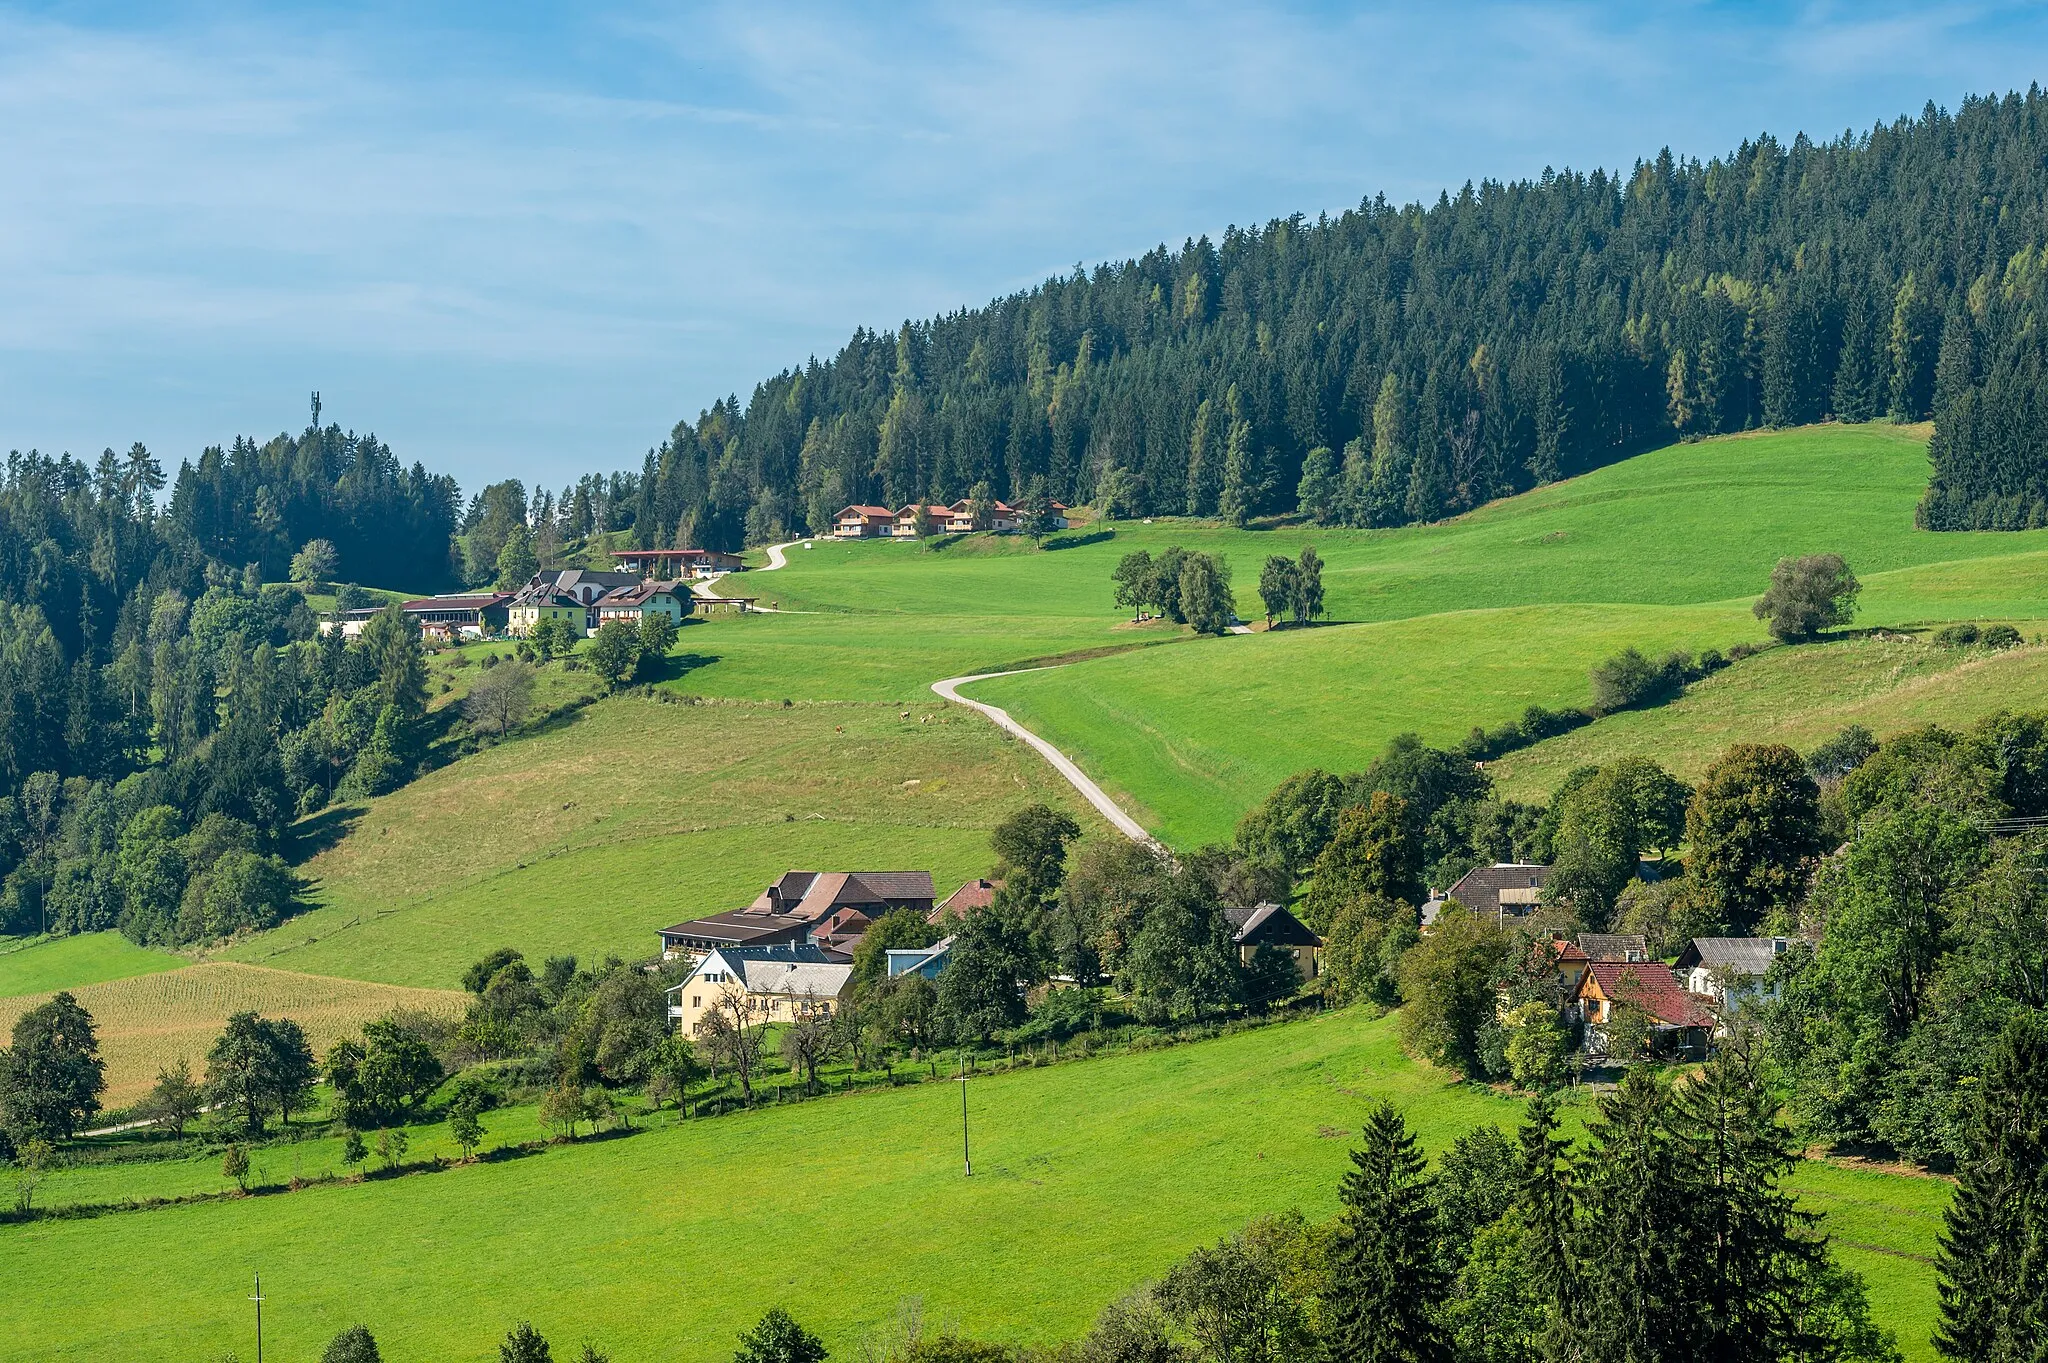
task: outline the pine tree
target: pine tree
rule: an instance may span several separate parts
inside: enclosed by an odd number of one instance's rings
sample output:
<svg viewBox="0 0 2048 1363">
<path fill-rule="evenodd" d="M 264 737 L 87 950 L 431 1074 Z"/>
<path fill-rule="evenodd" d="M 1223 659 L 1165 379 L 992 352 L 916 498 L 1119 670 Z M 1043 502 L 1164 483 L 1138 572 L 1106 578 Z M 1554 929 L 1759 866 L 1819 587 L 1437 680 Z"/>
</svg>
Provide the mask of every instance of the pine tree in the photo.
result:
<svg viewBox="0 0 2048 1363">
<path fill-rule="evenodd" d="M 1258 508 L 1264 489 L 1257 465 L 1251 423 L 1242 416 L 1238 390 L 1233 386 L 1229 392 L 1226 404 L 1231 417 L 1224 457 L 1222 488 L 1218 503 L 1218 515 L 1231 524 L 1240 527 L 1245 525 Z"/>
<path fill-rule="evenodd" d="M 1570 1338 L 1580 1322 L 1581 1297 L 1575 1251 L 1577 1242 L 1569 1143 L 1558 1138 L 1556 1101 L 1541 1092 L 1530 1099 L 1519 1135 L 1521 1172 L 1517 1216 L 1521 1233 L 1523 1262 L 1528 1266 L 1537 1295 L 1548 1305 L 1549 1356 L 1568 1356 Z"/>
<path fill-rule="evenodd" d="M 2035 1013 L 2017 1015 L 2008 1025 L 1978 1090 L 1971 1114 L 1967 1156 L 1960 1164 L 1961 1181 L 1947 1213 L 1938 1259 L 1941 1318 L 1934 1345 L 1945 1357 L 1977 1363 L 2034 1363 L 2048 1341 L 2048 1020 Z"/>
<path fill-rule="evenodd" d="M 1333 1258 L 1322 1353 L 1325 1363 L 1449 1363 L 1450 1342 L 1437 1314 L 1450 1286 L 1434 1245 L 1438 1226 L 1423 1159 L 1402 1118 L 1389 1103 L 1382 1102 L 1368 1119 L 1339 1194 L 1344 1207 Z"/>
<path fill-rule="evenodd" d="M 1589 1145 L 1577 1155 L 1574 1168 L 1582 1220 L 1599 1231 L 1599 1250 L 1579 1261 L 1583 1296 L 1573 1334 L 1587 1357 L 1649 1363 L 1675 1363 L 1706 1356 L 1689 1352 L 1696 1324 L 1685 1312 L 1688 1244 L 1685 1232 L 1688 1216 L 1676 1172 L 1673 1144 L 1667 1126 L 1670 1097 L 1662 1082 L 1646 1067 L 1632 1067 L 1617 1091 L 1599 1101 L 1598 1118 L 1589 1125 Z"/>
<path fill-rule="evenodd" d="M 1214 407 L 1211 399 L 1205 398 L 1196 407 L 1190 434 L 1187 478 L 1186 513 L 1191 516 L 1204 516 L 1215 514 L 1219 465 L 1214 426 Z"/>
</svg>

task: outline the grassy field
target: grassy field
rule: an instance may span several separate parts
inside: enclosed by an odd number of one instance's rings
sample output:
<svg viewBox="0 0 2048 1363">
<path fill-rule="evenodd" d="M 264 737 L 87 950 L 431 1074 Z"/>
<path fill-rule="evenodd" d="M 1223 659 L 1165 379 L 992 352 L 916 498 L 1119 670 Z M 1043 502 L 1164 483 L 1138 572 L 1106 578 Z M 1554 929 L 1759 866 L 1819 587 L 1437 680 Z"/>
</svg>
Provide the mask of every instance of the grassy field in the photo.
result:
<svg viewBox="0 0 2048 1363">
<path fill-rule="evenodd" d="M 747 904 L 771 878 L 790 868 L 930 869 L 944 892 L 989 869 L 988 830 L 1008 812 L 1034 799 L 1082 810 L 1073 792 L 1019 743 L 936 701 L 909 712 L 877 704 L 664 703 L 628 695 L 592 706 L 535 733 L 466 758 L 362 807 L 335 811 L 310 835 L 333 843 L 300 867 L 314 882 L 317 908 L 226 952 L 231 959 L 407 985 L 453 986 L 466 965 L 495 946 L 515 945 L 537 961 L 551 954 L 646 956 L 656 948 L 655 931 L 673 922 Z"/>
<path fill-rule="evenodd" d="M 1693 781 L 1731 743 L 1773 741 L 1807 752 L 1851 723 L 1860 723 L 1881 737 L 1924 723 L 1961 725 L 1997 710 L 2048 707 L 2048 646 L 2036 644 L 2003 652 L 1939 649 L 1922 638 L 1893 634 L 1882 638 L 1860 637 L 1789 649 L 1773 649 L 1689 688 L 1683 697 L 1660 707 L 1609 716 L 1589 726 L 1498 759 L 1488 767 L 1502 791 L 1523 798 L 1543 799 L 1575 767 L 1606 762 L 1630 753 L 1652 753 L 1683 778 Z"/>
<path fill-rule="evenodd" d="M 728 1358 L 734 1335 L 770 1304 L 784 1303 L 846 1357 L 910 1296 L 922 1297 L 927 1318 L 1016 1343 L 1075 1334 L 1112 1297 L 1256 1214 L 1291 1207 L 1329 1216 L 1349 1144 L 1372 1101 L 1393 1098 L 1432 1151 L 1478 1123 L 1514 1124 L 1520 1106 L 1490 1090 L 1446 1082 L 1401 1055 L 1390 1023 L 1351 1010 L 1208 1042 L 986 1078 L 971 1085 L 976 1177 L 960 1177 L 957 1088 L 934 1083 L 655 1129 L 431 1175 L 0 1230 L 0 1359 L 191 1359 L 247 1346 L 249 1273 L 264 1272 L 266 1351 L 308 1358 L 337 1330 L 366 1322 L 391 1360 L 488 1360 L 509 1324 L 530 1317 L 563 1354 L 588 1337 L 623 1362 Z M 1815 1202 L 1850 1227 L 1882 1321 L 1920 1331 L 1902 1341 L 1922 1359 L 1933 1284 L 1917 1254 L 1943 1184 L 1813 1166 L 1799 1176 Z M 520 1135 L 524 1117 L 488 1116 L 493 1142 Z M 94 1292 L 75 1291 L 77 1263 L 94 1264 Z M 854 1261 L 857 1275 L 821 1271 Z"/>
<path fill-rule="evenodd" d="M 161 1069 L 184 1057 L 200 1073 L 205 1053 L 228 1016 L 244 1009 L 293 1018 L 303 1026 L 316 1052 L 398 1006 L 459 1011 L 465 996 L 446 991 L 403 988 L 321 977 L 228 962 L 215 962 L 77 987 L 71 991 L 96 1020 L 108 1085 L 102 1102 L 109 1108 L 123 1107 L 144 1096 Z M 46 993 L 0 999 L 0 1034 L 4 1034 L 21 1014 L 50 996 Z"/>
<path fill-rule="evenodd" d="M 0 950 L 0 1000 L 20 995 L 38 994 L 171 970 L 187 963 L 180 957 L 136 945 L 120 934 L 112 931 L 37 941 Z"/>
</svg>

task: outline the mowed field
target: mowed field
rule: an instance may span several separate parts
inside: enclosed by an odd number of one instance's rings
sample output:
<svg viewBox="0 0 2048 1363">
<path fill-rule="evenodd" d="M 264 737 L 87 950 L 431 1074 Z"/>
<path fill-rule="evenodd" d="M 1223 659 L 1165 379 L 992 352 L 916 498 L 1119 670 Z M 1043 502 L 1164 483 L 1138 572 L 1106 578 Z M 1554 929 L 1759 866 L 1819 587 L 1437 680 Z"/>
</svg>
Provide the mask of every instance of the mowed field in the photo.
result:
<svg viewBox="0 0 2048 1363">
<path fill-rule="evenodd" d="M 184 958 L 134 944 L 116 932 L 109 931 L 43 940 L 12 947 L 0 954 L 0 999 L 116 980 L 173 969 L 185 964 Z"/>
<path fill-rule="evenodd" d="M 785 869 L 928 869 L 944 894 L 990 867 L 989 829 L 1013 810 L 1037 799 L 1084 814 L 1079 798 L 1022 744 L 933 696 L 908 711 L 880 704 L 664 703 L 638 695 L 607 700 L 443 768 L 367 805 L 328 814 L 331 845 L 302 864 L 318 907 L 225 952 L 229 959 L 404 985 L 455 987 L 465 966 L 497 946 L 515 946 L 537 962 L 549 955 L 647 957 L 656 949 L 655 931 L 674 922 L 745 905 Z"/>
<path fill-rule="evenodd" d="M 204 1056 L 228 1016 L 244 1010 L 299 1021 L 317 1054 L 364 1023 L 401 1007 L 459 1014 L 466 997 L 457 992 L 403 988 L 308 975 L 228 962 L 212 962 L 73 988 L 69 991 L 95 1019 L 108 1081 L 103 1103 L 110 1108 L 125 1107 L 144 1097 L 160 1070 L 183 1058 L 191 1064 L 196 1077 L 204 1072 Z M 0 998 L 0 1034 L 7 1033 L 21 1014 L 52 996 L 44 993 Z"/>
<path fill-rule="evenodd" d="M 1075 1335 L 1107 1301 L 1253 1216 L 1290 1207 L 1328 1217 L 1351 1141 L 1374 1101 L 1392 1098 L 1431 1152 L 1480 1123 L 1513 1127 L 1521 1106 L 1487 1088 L 1451 1083 L 1401 1054 L 1391 1022 L 1354 1009 L 1191 1045 L 989 1077 L 970 1084 L 975 1177 L 961 1176 L 958 1087 L 944 1081 L 689 1123 L 426 1175 L 72 1221 L 47 1221 L 0 1231 L 0 1360 L 189 1360 L 247 1347 L 249 1274 L 264 1272 L 266 1352 L 309 1358 L 339 1329 L 367 1323 L 391 1360 L 488 1360 L 511 1323 L 530 1318 L 564 1355 L 587 1338 L 625 1363 L 726 1359 L 738 1331 L 780 1302 L 849 1358 L 913 1296 L 929 1320 L 1016 1344 Z M 1802 1194 L 1854 1232 L 1842 1257 L 1868 1276 L 1880 1320 L 1899 1329 L 1910 1357 L 1923 1358 L 1934 1287 L 1923 1254 L 1945 1184 L 1808 1164 L 1797 1175 Z M 531 1134 L 523 1115 L 487 1114 L 492 1142 Z M 76 1291 L 80 1262 L 92 1263 L 94 1292 Z"/>
</svg>

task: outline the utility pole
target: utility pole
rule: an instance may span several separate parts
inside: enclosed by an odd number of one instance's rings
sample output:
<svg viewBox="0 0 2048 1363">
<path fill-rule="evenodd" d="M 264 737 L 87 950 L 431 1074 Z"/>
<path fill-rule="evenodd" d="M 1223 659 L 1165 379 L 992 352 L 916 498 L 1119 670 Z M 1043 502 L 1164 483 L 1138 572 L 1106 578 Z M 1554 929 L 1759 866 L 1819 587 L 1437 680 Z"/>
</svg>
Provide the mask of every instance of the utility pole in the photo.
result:
<svg viewBox="0 0 2048 1363">
<path fill-rule="evenodd" d="M 261 1305 L 264 1299 L 260 1284 L 260 1271 L 254 1275 L 254 1292 L 249 1299 L 255 1304 L 256 1334 L 256 1363 L 262 1363 Z"/>
<path fill-rule="evenodd" d="M 957 1081 L 959 1083 L 962 1102 L 963 1157 L 966 1177 L 972 1177 L 971 1151 L 969 1143 L 967 1088 L 967 1073 L 965 1068 L 964 1049 L 960 1053 L 960 1070 Z"/>
</svg>

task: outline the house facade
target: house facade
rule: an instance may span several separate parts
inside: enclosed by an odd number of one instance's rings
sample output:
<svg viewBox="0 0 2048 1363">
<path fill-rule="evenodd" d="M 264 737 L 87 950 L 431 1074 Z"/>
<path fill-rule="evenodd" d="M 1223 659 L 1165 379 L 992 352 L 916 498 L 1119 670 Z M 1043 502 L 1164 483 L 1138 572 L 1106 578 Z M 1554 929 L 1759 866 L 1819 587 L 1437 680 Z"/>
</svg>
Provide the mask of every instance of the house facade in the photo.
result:
<svg viewBox="0 0 2048 1363">
<path fill-rule="evenodd" d="M 916 520 L 919 504 L 914 503 L 898 509 L 895 515 L 892 532 L 897 538 L 917 538 Z M 933 532 L 944 533 L 950 530 L 951 508 L 938 504 L 923 504 Z"/>
<path fill-rule="evenodd" d="M 557 619 L 564 621 L 580 634 L 587 631 L 588 612 L 585 605 L 569 594 L 546 587 L 536 588 L 530 584 L 508 603 L 507 633 L 519 637 L 530 637 L 543 621 Z"/>
<path fill-rule="evenodd" d="M 1573 1001 L 1573 1011 L 1588 1030 L 1588 1050 L 1598 1054 L 1606 1050 L 1608 1033 L 1620 1008 L 1631 1007 L 1641 1010 L 1650 1024 L 1652 1055 L 1703 1055 L 1715 1019 L 1703 1001 L 1688 993 L 1670 967 L 1657 962 L 1595 961 L 1589 962 Z"/>
<path fill-rule="evenodd" d="M 595 610 L 598 625 L 615 620 L 637 626 L 643 617 L 652 614 L 664 615 L 678 625 L 693 611 L 688 602 L 689 592 L 674 581 L 647 580 L 628 587 L 618 588 L 598 599 Z"/>
<path fill-rule="evenodd" d="M 892 537 L 896 515 L 890 508 L 867 505 L 849 505 L 841 510 L 835 518 L 833 534 L 835 538 L 849 539 L 883 537 Z"/>
<path fill-rule="evenodd" d="M 491 592 L 444 595 L 407 601 L 402 606 L 404 613 L 418 623 L 423 634 L 450 639 L 466 637 L 479 638 L 502 632 L 508 623 L 508 604 L 512 598 L 510 593 Z"/>
<path fill-rule="evenodd" d="M 1784 937 L 1748 938 L 1693 938 L 1671 967 L 1690 993 L 1724 1004 L 1732 1003 L 1731 993 L 1744 996 L 1762 993 L 1762 980 L 1776 960 L 1791 946 L 1792 939 Z"/>
<path fill-rule="evenodd" d="M 704 955 L 687 978 L 666 991 L 670 1024 L 687 1035 L 698 1035 L 711 1013 L 723 1011 L 728 1019 L 749 1026 L 791 1022 L 808 1017 L 829 1017 L 837 1011 L 851 983 L 851 965 L 830 960 L 816 947 L 792 943 L 779 946 L 718 948 Z"/>
<path fill-rule="evenodd" d="M 1233 942 L 1239 950 L 1241 964 L 1249 966 L 1260 947 L 1269 947 L 1288 952 L 1294 956 L 1297 969 L 1303 982 L 1318 978 L 1323 940 L 1304 925 L 1285 907 L 1268 901 L 1249 908 L 1225 907 L 1224 912 L 1233 929 Z"/>
</svg>

